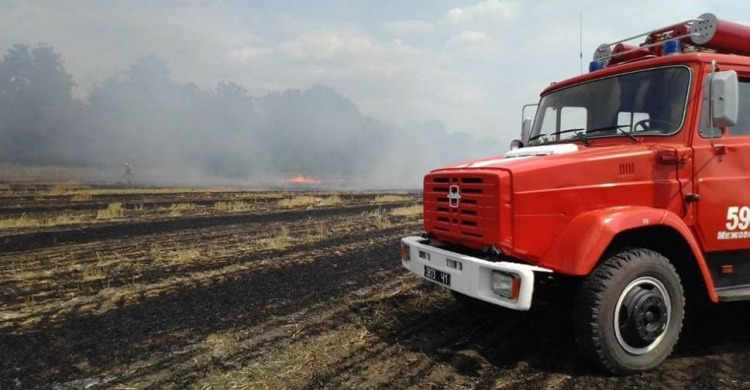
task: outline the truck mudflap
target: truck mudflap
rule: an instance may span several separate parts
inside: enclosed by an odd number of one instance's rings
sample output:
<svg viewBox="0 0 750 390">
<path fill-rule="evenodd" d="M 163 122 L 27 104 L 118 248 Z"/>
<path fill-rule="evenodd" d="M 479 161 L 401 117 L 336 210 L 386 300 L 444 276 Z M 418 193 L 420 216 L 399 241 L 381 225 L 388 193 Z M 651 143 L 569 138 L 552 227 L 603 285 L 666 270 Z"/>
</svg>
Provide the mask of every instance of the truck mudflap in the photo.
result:
<svg viewBox="0 0 750 390">
<path fill-rule="evenodd" d="M 551 273 L 552 270 L 535 266 L 504 261 L 494 262 L 445 250 L 428 244 L 428 240 L 414 236 L 401 239 L 401 250 L 402 264 L 411 272 L 429 281 L 457 292 L 474 298 L 511 309 L 522 311 L 530 310 L 534 288 L 535 272 Z"/>
</svg>

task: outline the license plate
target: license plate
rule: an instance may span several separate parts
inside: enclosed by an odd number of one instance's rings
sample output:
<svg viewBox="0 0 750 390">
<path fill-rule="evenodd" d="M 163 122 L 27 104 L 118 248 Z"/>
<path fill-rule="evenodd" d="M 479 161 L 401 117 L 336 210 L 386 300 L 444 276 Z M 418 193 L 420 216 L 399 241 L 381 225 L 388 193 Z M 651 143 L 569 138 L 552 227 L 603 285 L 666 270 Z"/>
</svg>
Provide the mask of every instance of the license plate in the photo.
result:
<svg viewBox="0 0 750 390">
<path fill-rule="evenodd" d="M 424 274 L 425 278 L 432 280 L 445 285 L 450 286 L 450 274 L 437 270 L 427 266 L 424 266 Z"/>
</svg>

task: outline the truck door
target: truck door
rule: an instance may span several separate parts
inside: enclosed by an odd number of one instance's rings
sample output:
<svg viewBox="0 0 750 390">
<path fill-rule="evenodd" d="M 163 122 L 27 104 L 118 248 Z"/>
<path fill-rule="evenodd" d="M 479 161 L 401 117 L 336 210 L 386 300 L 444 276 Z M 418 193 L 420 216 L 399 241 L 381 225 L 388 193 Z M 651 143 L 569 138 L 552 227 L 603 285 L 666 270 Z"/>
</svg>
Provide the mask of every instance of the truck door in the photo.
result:
<svg viewBox="0 0 750 390">
<path fill-rule="evenodd" d="M 737 69 L 740 78 L 739 97 L 740 106 L 737 124 L 733 127 L 714 131 L 714 144 L 721 147 L 711 147 L 707 113 L 707 98 L 703 98 L 703 114 L 699 132 L 693 140 L 694 155 L 695 185 L 699 200 L 695 203 L 696 217 L 695 229 L 706 255 L 706 259 L 717 291 L 722 300 L 750 299 L 750 288 L 737 288 L 750 286 L 750 69 Z M 704 87 L 704 96 L 708 93 L 708 89 Z"/>
</svg>

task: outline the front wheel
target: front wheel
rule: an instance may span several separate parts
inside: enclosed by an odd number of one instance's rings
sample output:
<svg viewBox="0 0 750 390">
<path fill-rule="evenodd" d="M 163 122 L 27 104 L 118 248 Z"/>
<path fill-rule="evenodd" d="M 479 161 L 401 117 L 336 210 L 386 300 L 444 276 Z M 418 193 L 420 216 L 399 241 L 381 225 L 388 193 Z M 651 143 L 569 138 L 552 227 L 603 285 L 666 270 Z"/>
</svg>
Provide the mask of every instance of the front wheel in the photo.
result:
<svg viewBox="0 0 750 390">
<path fill-rule="evenodd" d="M 588 357 L 612 373 L 622 375 L 654 369 L 670 354 L 679 337 L 684 315 L 684 296 L 679 277 L 673 265 L 662 254 L 646 249 L 632 249 L 619 252 L 602 262 L 581 284 L 574 310 L 574 327 L 577 342 Z"/>
</svg>

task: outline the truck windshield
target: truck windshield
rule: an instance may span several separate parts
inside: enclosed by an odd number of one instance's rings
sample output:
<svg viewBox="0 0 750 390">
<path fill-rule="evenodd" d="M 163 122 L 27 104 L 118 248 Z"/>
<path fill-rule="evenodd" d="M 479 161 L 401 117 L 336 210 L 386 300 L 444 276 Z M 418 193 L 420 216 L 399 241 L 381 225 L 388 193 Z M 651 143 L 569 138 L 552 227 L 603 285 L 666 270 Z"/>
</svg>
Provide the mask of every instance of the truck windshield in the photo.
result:
<svg viewBox="0 0 750 390">
<path fill-rule="evenodd" d="M 642 71 L 609 77 L 574 86 L 550 93 L 541 99 L 529 140 L 529 145 L 537 145 L 552 142 L 580 139 L 587 139 L 610 136 L 670 135 L 678 131 L 683 121 L 690 80 L 690 71 L 685 67 L 672 67 Z"/>
</svg>

